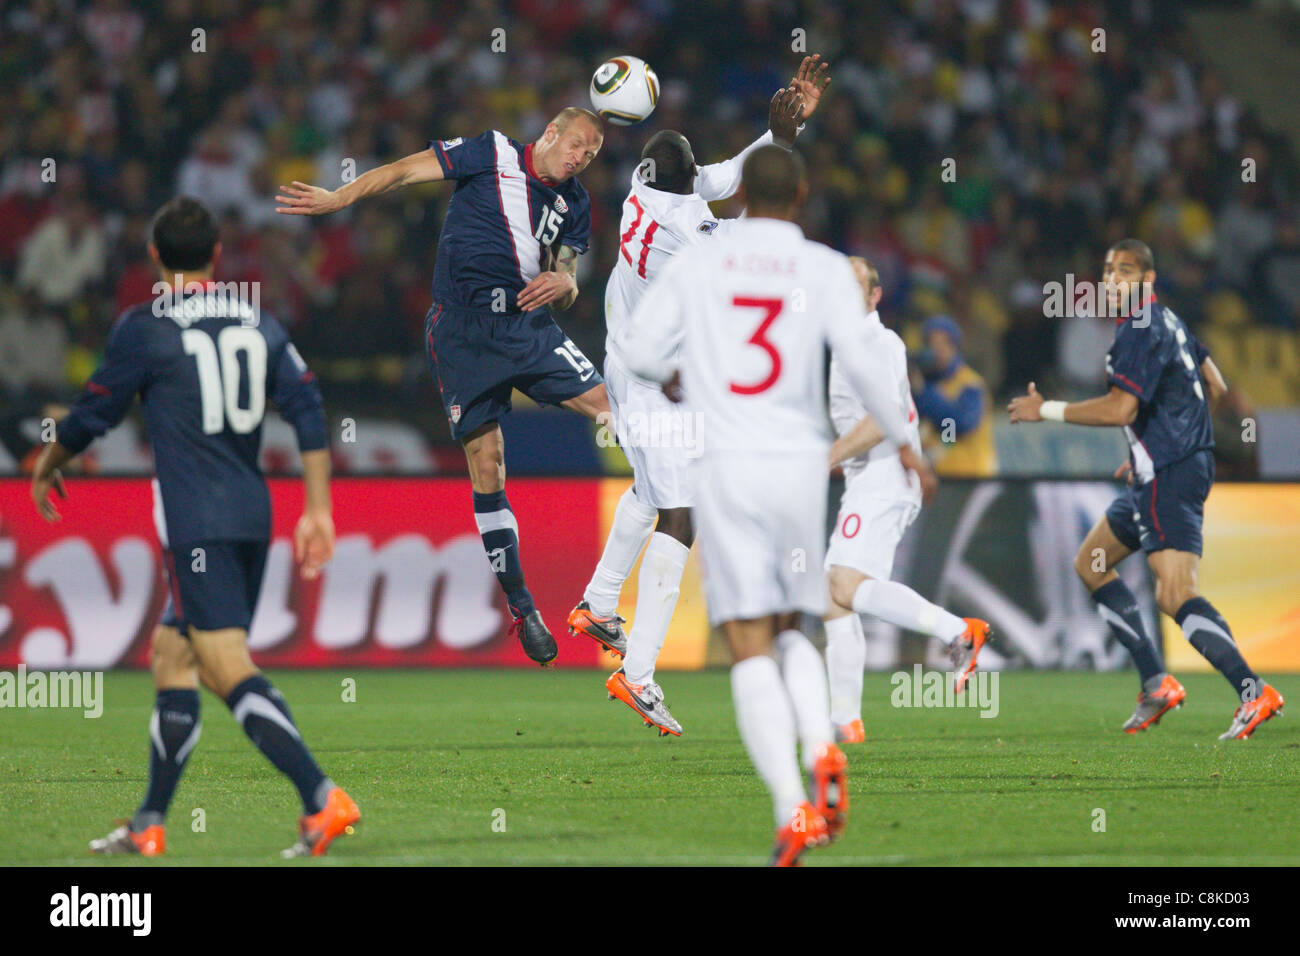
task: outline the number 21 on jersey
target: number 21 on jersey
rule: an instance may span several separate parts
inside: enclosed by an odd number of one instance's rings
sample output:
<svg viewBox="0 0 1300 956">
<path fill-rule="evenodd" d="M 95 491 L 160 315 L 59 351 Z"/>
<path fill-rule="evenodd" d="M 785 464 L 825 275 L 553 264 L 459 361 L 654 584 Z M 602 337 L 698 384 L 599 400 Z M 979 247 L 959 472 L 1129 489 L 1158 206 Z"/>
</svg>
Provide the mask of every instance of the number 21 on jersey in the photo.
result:
<svg viewBox="0 0 1300 956">
<path fill-rule="evenodd" d="M 210 334 L 200 329 L 188 329 L 181 333 L 184 352 L 196 359 L 204 434 L 219 434 L 227 424 L 236 434 L 246 434 L 257 428 L 264 416 L 267 366 L 267 348 L 265 339 L 257 330 L 240 326 L 228 326 L 221 329 L 214 340 Z M 247 370 L 247 408 L 238 403 L 243 375 L 240 358 L 242 352 Z"/>
</svg>

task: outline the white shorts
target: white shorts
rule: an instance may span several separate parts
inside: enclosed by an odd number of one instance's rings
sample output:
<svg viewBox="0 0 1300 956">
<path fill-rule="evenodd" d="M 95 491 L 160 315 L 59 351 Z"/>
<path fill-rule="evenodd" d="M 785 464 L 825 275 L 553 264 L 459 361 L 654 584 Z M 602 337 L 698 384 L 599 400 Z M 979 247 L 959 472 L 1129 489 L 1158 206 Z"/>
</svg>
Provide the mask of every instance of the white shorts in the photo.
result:
<svg viewBox="0 0 1300 956">
<path fill-rule="evenodd" d="M 878 580 L 890 580 L 896 551 L 903 535 L 919 513 L 919 507 L 912 499 L 877 497 L 869 484 L 850 482 L 845 490 L 825 558 L 826 570 L 835 565 L 851 568 Z"/>
<path fill-rule="evenodd" d="M 604 373 L 607 395 L 620 445 L 634 473 L 634 492 L 638 501 L 659 509 L 691 507 L 693 501 L 688 467 L 699 455 L 698 419 L 680 404 L 671 402 L 658 385 L 644 382 L 631 374 L 612 356 L 607 356 Z"/>
<path fill-rule="evenodd" d="M 695 502 L 694 518 L 711 624 L 801 610 L 820 617 L 826 611 L 827 591 L 821 571 L 824 551 L 828 471 L 824 454 L 815 451 L 810 454 L 762 455 L 729 454 L 702 457 L 692 468 Z"/>
</svg>

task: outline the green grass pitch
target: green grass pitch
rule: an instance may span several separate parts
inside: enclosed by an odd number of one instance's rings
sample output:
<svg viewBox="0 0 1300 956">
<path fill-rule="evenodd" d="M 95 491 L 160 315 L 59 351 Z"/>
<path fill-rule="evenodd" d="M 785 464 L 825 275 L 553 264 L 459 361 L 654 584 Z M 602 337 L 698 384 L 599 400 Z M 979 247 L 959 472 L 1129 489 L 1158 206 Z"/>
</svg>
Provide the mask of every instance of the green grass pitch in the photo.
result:
<svg viewBox="0 0 1300 956">
<path fill-rule="evenodd" d="M 167 855 L 160 860 L 93 860 L 85 845 L 134 810 L 145 787 L 151 683 L 147 673 L 107 673 L 104 714 L 96 720 L 68 710 L 0 710 L 0 864 L 180 865 L 625 864 L 761 864 L 772 839 L 769 799 L 737 739 L 726 671 L 660 674 L 670 707 L 686 729 L 682 739 L 659 739 L 622 704 L 605 700 L 602 672 L 542 671 L 377 671 L 272 673 L 323 768 L 352 794 L 364 812 L 356 836 L 339 840 L 323 860 L 280 862 L 277 851 L 293 842 L 299 809 L 293 789 L 249 744 L 216 697 L 203 695 L 203 734 L 170 810 Z M 1133 674 L 1017 672 L 1001 675 L 999 715 L 986 720 L 974 709 L 904 709 L 891 706 L 888 676 L 868 675 L 864 706 L 868 743 L 849 747 L 852 803 L 850 829 L 836 845 L 808 854 L 807 865 L 1212 865 L 1300 863 L 1295 791 L 1300 763 L 1300 724 L 1285 715 L 1268 723 L 1248 742 L 1218 742 L 1232 715 L 1232 694 L 1217 675 L 1187 675 L 1188 704 L 1143 735 L 1120 734 L 1137 692 Z M 1300 701 L 1300 677 L 1275 681 L 1283 695 Z M 342 700 L 346 677 L 356 679 L 356 702 Z M 1105 832 L 1094 830 L 1098 808 L 1105 813 Z"/>
</svg>

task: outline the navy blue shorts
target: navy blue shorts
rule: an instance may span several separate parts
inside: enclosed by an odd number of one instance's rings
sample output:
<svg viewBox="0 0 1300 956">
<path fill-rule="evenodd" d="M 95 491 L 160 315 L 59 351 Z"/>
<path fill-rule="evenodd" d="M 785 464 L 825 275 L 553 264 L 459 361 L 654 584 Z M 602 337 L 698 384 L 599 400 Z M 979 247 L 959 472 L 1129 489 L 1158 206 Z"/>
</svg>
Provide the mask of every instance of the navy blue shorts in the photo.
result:
<svg viewBox="0 0 1300 956">
<path fill-rule="evenodd" d="M 203 542 L 163 549 L 164 565 L 169 587 L 169 598 L 161 620 L 164 625 L 177 628 L 186 636 L 190 626 L 200 630 L 216 630 L 228 628 L 249 629 L 261 588 L 269 545 L 266 540 L 228 540 Z"/>
<path fill-rule="evenodd" d="M 1132 551 L 1140 550 L 1146 553 L 1169 549 L 1194 553 L 1199 556 L 1202 552 L 1202 524 L 1204 504 L 1212 486 L 1214 477 L 1214 457 L 1211 451 L 1203 450 L 1158 471 L 1151 481 L 1125 489 L 1106 511 L 1106 518 L 1116 538 Z"/>
<path fill-rule="evenodd" d="M 592 364 L 557 325 L 545 307 L 522 313 L 503 313 L 463 308 L 435 302 L 426 318 L 426 347 L 432 372 L 438 384 L 453 437 L 460 440 L 485 423 L 495 421 L 511 409 L 511 391 L 516 388 L 539 403 L 557 405 L 582 394 L 604 381 Z"/>
</svg>

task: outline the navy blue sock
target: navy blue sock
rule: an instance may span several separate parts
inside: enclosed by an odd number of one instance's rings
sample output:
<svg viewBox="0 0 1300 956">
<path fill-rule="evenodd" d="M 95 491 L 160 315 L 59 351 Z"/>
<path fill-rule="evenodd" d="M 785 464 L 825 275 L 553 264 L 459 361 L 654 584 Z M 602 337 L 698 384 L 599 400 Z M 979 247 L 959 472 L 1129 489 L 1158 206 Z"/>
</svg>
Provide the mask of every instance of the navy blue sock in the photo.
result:
<svg viewBox="0 0 1300 956">
<path fill-rule="evenodd" d="M 241 681 L 226 699 L 226 703 L 254 745 L 283 773 L 288 776 L 298 790 L 306 814 L 313 814 L 321 810 L 332 785 L 317 764 L 302 739 L 283 697 L 263 675 L 258 674 Z"/>
<path fill-rule="evenodd" d="M 1128 650 L 1139 672 L 1139 677 L 1144 689 L 1148 689 L 1147 682 L 1164 675 L 1164 668 L 1157 645 L 1147 636 L 1135 597 L 1121 579 L 1117 578 L 1095 590 L 1091 596 L 1116 639 Z"/>
<path fill-rule="evenodd" d="M 505 494 L 502 490 L 494 493 L 473 493 L 475 518 L 489 561 L 501 588 L 505 592 L 512 614 L 517 617 L 525 616 L 535 610 L 531 594 L 525 586 L 519 550 L 518 525 Z"/>
<path fill-rule="evenodd" d="M 140 833 L 149 826 L 162 824 L 189 755 L 198 741 L 201 733 L 199 693 L 197 689 L 165 689 L 157 692 L 156 703 L 150 722 L 150 749 L 149 782 L 145 797 L 131 821 L 131 829 Z"/>
<path fill-rule="evenodd" d="M 1242 701 L 1256 698 L 1263 686 L 1259 676 L 1248 666 L 1236 645 L 1226 621 L 1208 601 L 1199 596 L 1185 602 L 1174 615 L 1188 642 L 1227 679 Z"/>
</svg>

